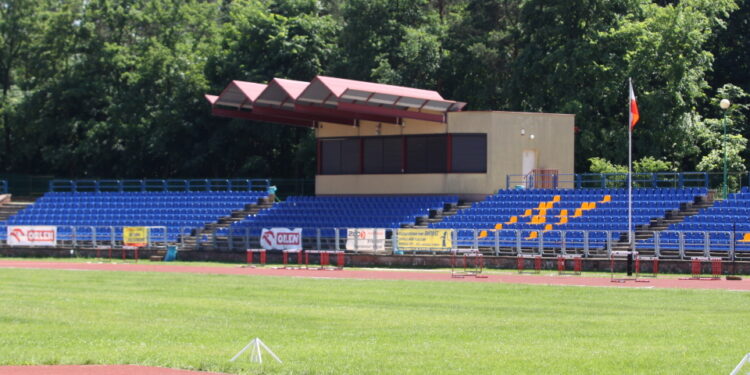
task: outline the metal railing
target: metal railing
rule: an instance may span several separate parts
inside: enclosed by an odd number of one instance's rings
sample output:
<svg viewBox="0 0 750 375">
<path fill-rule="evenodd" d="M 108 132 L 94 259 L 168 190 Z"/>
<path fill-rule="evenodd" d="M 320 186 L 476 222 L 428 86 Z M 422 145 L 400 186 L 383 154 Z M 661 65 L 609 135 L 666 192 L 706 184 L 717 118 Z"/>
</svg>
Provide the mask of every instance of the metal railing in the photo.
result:
<svg viewBox="0 0 750 375">
<path fill-rule="evenodd" d="M 63 248 L 95 248 L 99 246 L 123 247 L 122 230 L 122 226 L 56 226 L 57 230 L 57 243 L 56 247 Z M 164 247 L 176 241 L 170 241 L 167 227 L 161 226 L 149 226 L 149 234 L 147 242 L 147 247 Z M 7 245 L 7 239 L 0 241 L 3 245 Z M 2 231 L 8 231 L 4 227 Z"/>
<path fill-rule="evenodd" d="M 452 249 L 417 251 L 398 249 L 398 229 L 386 229 L 384 238 L 374 238 L 379 250 L 374 250 L 368 242 L 367 248 L 361 248 L 353 238 L 347 238 L 347 230 L 352 228 L 303 228 L 302 248 L 307 249 L 345 251 L 355 253 L 414 254 L 439 254 L 458 249 L 478 249 L 488 255 L 503 256 L 515 256 L 521 254 L 536 254 L 548 256 L 565 255 L 606 258 L 613 250 L 628 245 L 620 239 L 627 238 L 627 233 L 622 231 L 590 230 L 561 230 L 537 231 L 538 238 L 531 238 L 531 230 L 510 230 L 452 229 Z M 689 259 L 694 256 L 720 257 L 728 260 L 741 259 L 745 260 L 750 259 L 750 242 L 743 243 L 739 232 L 721 231 L 664 231 L 652 233 L 653 239 L 637 240 L 634 249 L 645 255 L 651 255 L 666 259 Z M 198 239 L 199 248 L 223 251 L 243 251 L 249 248 L 261 248 L 259 228 L 233 228 L 229 227 L 227 233 L 209 235 Z"/>
<path fill-rule="evenodd" d="M 544 186 L 551 188 L 623 188 L 627 186 L 627 173 L 583 173 L 579 174 L 552 174 L 506 175 L 506 189 L 518 186 L 522 186 L 526 188 L 532 188 L 536 186 L 535 179 L 541 179 L 551 186 Z M 709 177 L 707 172 L 661 172 L 657 173 L 632 173 L 633 186 L 640 188 L 660 188 L 709 187 Z"/>
<path fill-rule="evenodd" d="M 163 192 L 172 191 L 189 192 L 212 191 L 268 191 L 270 186 L 269 179 L 158 179 L 130 180 L 53 180 L 49 182 L 49 192 L 56 192 Z"/>
</svg>

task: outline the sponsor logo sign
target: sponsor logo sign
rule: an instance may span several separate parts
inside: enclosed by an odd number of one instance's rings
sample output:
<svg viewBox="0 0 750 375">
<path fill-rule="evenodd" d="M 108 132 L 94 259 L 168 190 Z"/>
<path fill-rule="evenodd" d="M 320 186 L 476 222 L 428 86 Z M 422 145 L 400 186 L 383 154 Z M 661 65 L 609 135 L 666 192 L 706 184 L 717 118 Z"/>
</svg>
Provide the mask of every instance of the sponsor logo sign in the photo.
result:
<svg viewBox="0 0 750 375">
<path fill-rule="evenodd" d="M 402 228 L 397 231 L 398 237 L 397 245 L 399 250 L 418 250 L 441 251 L 449 251 L 452 247 L 452 240 L 451 229 L 420 229 Z"/>
<path fill-rule="evenodd" d="M 7 226 L 7 242 L 9 246 L 57 246 L 57 226 Z"/>
<path fill-rule="evenodd" d="M 142 247 L 148 245 L 149 231 L 149 227 L 123 227 L 123 244 L 127 246 L 131 246 Z"/>
<path fill-rule="evenodd" d="M 286 228 L 263 228 L 260 239 L 260 243 L 261 247 L 267 250 L 302 250 L 302 228 L 296 228 L 292 229 Z"/>
<path fill-rule="evenodd" d="M 379 229 L 371 228 L 349 228 L 347 231 L 347 235 L 346 250 L 383 251 L 385 248 L 385 229 L 377 228 Z"/>
</svg>

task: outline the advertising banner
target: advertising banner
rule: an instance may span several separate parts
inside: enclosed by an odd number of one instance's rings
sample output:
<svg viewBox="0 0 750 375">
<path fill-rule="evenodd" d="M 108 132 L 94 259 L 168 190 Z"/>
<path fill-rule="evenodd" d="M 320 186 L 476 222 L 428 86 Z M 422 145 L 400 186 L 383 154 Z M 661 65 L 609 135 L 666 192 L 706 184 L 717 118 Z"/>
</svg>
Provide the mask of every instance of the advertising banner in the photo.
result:
<svg viewBox="0 0 750 375">
<path fill-rule="evenodd" d="M 347 228 L 347 236 L 346 249 L 349 250 L 372 251 L 383 251 L 385 248 L 385 229 L 379 228 L 378 229 L 372 228 Z"/>
<path fill-rule="evenodd" d="M 123 244 L 127 246 L 145 247 L 148 243 L 149 232 L 148 227 L 123 227 Z"/>
<path fill-rule="evenodd" d="M 260 246 L 267 250 L 302 250 L 302 228 L 296 228 L 292 229 L 286 228 L 263 228 L 260 239 Z"/>
<path fill-rule="evenodd" d="M 7 242 L 9 246 L 57 246 L 57 226 L 7 226 Z"/>
<path fill-rule="evenodd" d="M 431 251 L 449 251 L 452 247 L 452 242 L 451 229 L 420 229 L 402 228 L 398 230 L 398 249 L 404 251 L 416 250 Z"/>
</svg>

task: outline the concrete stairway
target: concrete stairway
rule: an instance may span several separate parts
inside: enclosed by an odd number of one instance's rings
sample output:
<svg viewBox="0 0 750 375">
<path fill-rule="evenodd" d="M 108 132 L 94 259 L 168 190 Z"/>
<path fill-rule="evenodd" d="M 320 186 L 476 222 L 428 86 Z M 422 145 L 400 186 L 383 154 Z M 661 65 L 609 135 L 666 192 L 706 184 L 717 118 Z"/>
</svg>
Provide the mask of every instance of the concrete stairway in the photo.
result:
<svg viewBox="0 0 750 375">
<path fill-rule="evenodd" d="M 714 202 L 712 193 L 704 196 L 698 196 L 694 198 L 694 202 L 682 203 L 679 209 L 668 211 L 663 218 L 652 218 L 650 224 L 638 226 L 635 230 L 634 236 L 636 242 L 642 240 L 646 240 L 654 237 L 654 233 L 663 231 L 673 224 L 683 222 L 686 217 L 692 216 L 698 214 L 703 209 L 713 206 Z M 629 250 L 628 239 L 627 233 L 623 233 L 618 242 L 613 244 L 613 251 L 620 251 Z"/>
<path fill-rule="evenodd" d="M 34 203 L 33 198 L 28 198 L 28 197 L 22 200 L 6 202 L 7 203 L 0 204 L 0 221 L 6 221 L 10 217 L 14 215 L 23 209 L 33 204 Z"/>
<path fill-rule="evenodd" d="M 434 223 L 442 221 L 444 218 L 455 215 L 458 211 L 467 208 L 471 207 L 473 203 L 461 200 L 456 204 L 446 203 L 442 209 L 430 210 L 429 216 L 417 217 L 415 223 L 414 228 L 427 228 L 430 223 Z"/>
<path fill-rule="evenodd" d="M 230 215 L 219 218 L 216 222 L 207 224 L 195 233 L 184 238 L 182 242 L 182 251 L 199 249 L 201 245 L 198 243 L 198 239 L 204 236 L 207 238 L 211 238 L 218 229 L 228 227 L 232 224 L 246 218 L 247 216 L 256 214 L 260 211 L 272 207 L 275 199 L 273 196 L 262 198 L 255 203 L 247 204 L 243 209 L 232 211 Z"/>
</svg>

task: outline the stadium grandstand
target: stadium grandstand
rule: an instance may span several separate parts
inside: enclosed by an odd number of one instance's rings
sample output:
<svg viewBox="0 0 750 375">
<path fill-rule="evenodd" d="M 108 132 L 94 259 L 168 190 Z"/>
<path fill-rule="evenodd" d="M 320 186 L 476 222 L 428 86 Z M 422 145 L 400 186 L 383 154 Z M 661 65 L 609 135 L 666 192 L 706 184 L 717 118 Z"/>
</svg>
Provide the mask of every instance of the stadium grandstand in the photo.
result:
<svg viewBox="0 0 750 375">
<path fill-rule="evenodd" d="M 57 230 L 57 240 L 67 244 L 123 244 L 123 227 L 149 227 L 149 243 L 165 245 L 169 243 L 185 242 L 188 237 L 195 236 L 209 224 L 216 224 L 219 219 L 244 210 L 269 196 L 269 180 L 227 180 L 211 179 L 205 180 L 56 180 L 50 181 L 50 191 L 30 205 L 21 209 L 1 223 L 2 227 L 13 226 L 55 226 Z M 6 232 L 2 231 L 0 238 L 7 240 Z"/>
<path fill-rule="evenodd" d="M 624 174 L 573 174 L 574 115 L 488 111 L 465 111 L 465 103 L 448 100 L 432 91 L 320 76 L 308 82 L 275 78 L 265 84 L 232 80 L 219 95 L 206 95 L 213 115 L 313 128 L 317 143 L 316 196 L 290 196 L 281 202 L 275 195 L 275 189 L 267 179 L 195 180 L 55 180 L 50 183 L 48 193 L 27 206 L 6 210 L 0 221 L 0 240 L 9 245 L 8 228 L 56 227 L 57 246 L 93 247 L 126 245 L 124 233 L 127 227 L 149 228 L 148 246 L 177 245 L 183 250 L 244 252 L 247 248 L 260 248 L 265 232 L 284 229 L 300 234 L 299 249 L 395 253 L 438 253 L 466 249 L 494 256 L 577 254 L 587 257 L 602 257 L 615 250 L 635 248 L 642 253 L 665 258 L 685 259 L 691 256 L 720 256 L 728 260 L 750 253 L 750 222 L 746 219 L 750 203 L 748 188 L 716 202 L 705 173 L 660 173 L 635 175 L 631 212 Z M 442 247 L 409 247 L 401 240 L 418 232 L 427 237 L 447 232 L 451 240 Z M 351 241 L 352 233 L 383 231 L 379 248 L 366 247 Z M 2 182 L 0 192 L 8 192 L 7 182 Z M 635 246 L 630 244 L 629 227 L 633 232 Z M 282 250 L 270 244 L 269 250 Z"/>
</svg>

